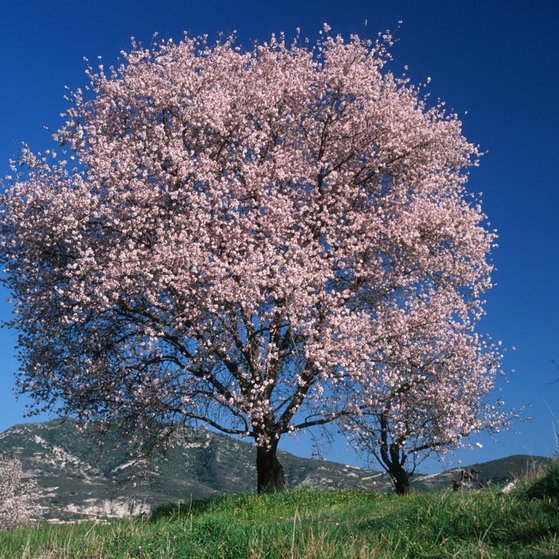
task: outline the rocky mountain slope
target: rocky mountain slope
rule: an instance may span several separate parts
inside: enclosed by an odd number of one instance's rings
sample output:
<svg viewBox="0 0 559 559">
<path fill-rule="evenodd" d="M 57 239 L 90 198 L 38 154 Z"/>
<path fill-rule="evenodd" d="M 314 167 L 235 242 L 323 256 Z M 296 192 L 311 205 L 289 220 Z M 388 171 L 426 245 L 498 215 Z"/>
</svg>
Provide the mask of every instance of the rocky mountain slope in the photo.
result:
<svg viewBox="0 0 559 559">
<path fill-rule="evenodd" d="M 94 433 L 81 433 L 76 422 L 68 419 L 57 419 L 50 422 L 18 425 L 0 434 L 0 458 L 20 458 L 26 476 L 36 480 L 41 491 L 41 498 L 47 520 L 69 520 L 144 514 L 159 504 L 209 497 L 219 493 L 236 493 L 253 491 L 256 483 L 255 452 L 252 444 L 201 429 L 183 428 L 178 431 L 164 454 L 156 454 L 143 464 L 138 461 L 117 430 L 111 430 L 104 436 Z M 336 488 L 384 492 L 391 490 L 391 480 L 385 473 L 352 467 L 332 462 L 300 458 L 282 451 L 280 459 L 285 469 L 289 487 Z M 525 469 L 536 468 L 544 459 L 518 456 L 472 467 L 473 474 L 464 481 L 466 486 L 480 486 L 490 482 L 502 483 L 519 476 Z M 460 470 L 451 470 L 440 474 L 414 477 L 413 487 L 419 491 L 445 487 L 449 488 L 464 476 Z"/>
</svg>

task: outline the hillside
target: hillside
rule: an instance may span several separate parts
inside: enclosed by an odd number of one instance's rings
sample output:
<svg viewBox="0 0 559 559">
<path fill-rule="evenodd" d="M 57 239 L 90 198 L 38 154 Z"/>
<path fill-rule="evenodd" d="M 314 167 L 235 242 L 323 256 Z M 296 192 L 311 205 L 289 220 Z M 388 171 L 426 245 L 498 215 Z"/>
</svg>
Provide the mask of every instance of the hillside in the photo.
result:
<svg viewBox="0 0 559 559">
<path fill-rule="evenodd" d="M 252 444 L 201 429 L 183 428 L 176 435 L 173 442 L 164 454 L 157 454 L 146 464 L 139 464 L 114 430 L 104 437 L 97 434 L 80 434 L 75 421 L 67 419 L 57 419 L 49 422 L 18 425 L 0 434 L 0 456 L 7 458 L 16 457 L 21 460 L 25 474 L 36 479 L 43 494 L 42 499 L 47 511 L 45 517 L 49 519 L 68 519 L 72 518 L 140 514 L 162 503 L 204 498 L 221 493 L 253 492 L 256 484 L 255 453 Z M 390 480 L 385 474 L 329 462 L 299 458 L 281 451 L 280 460 L 284 466 L 289 487 L 375 489 L 386 491 L 390 486 Z"/>
<path fill-rule="evenodd" d="M 46 519 L 57 520 L 144 514 L 158 504 L 204 498 L 221 493 L 253 492 L 256 480 L 254 447 L 249 443 L 201 429 L 181 428 L 165 453 L 156 455 L 143 465 L 134 459 L 117 430 L 113 430 L 103 437 L 98 434 L 80 434 L 75 420 L 57 419 L 50 422 L 18 425 L 0 434 L 0 458 L 20 458 L 26 476 L 36 479 L 41 490 Z M 391 489 L 390 479 L 385 473 L 352 467 L 332 462 L 300 458 L 281 451 L 280 459 L 285 469 L 288 486 L 330 489 L 348 489 L 385 493 Z M 536 466 L 545 459 L 518 456 L 474 466 L 475 478 L 468 484 L 477 486 L 493 483 L 501 483 L 519 476 L 525 470 Z M 460 478 L 460 470 L 452 470 L 435 475 L 414 475 L 413 488 L 420 491 L 452 486 L 452 482 Z"/>
</svg>

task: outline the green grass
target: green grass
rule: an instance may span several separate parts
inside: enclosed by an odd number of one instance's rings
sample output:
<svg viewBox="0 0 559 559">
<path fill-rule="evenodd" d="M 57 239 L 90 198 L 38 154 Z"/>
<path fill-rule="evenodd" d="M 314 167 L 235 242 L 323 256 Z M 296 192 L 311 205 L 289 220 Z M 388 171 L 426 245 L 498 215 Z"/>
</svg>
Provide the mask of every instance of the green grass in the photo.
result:
<svg viewBox="0 0 559 559">
<path fill-rule="evenodd" d="M 38 526 L 0 531 L 0 558 L 67 559 L 117 559 L 194 558 L 267 559 L 421 558 L 544 559 L 559 558 L 559 505 L 553 498 L 527 498 L 525 489 L 506 497 L 496 489 L 468 493 L 437 492 L 407 497 L 383 497 L 371 494 L 337 491 L 290 491 L 278 494 L 229 496 L 161 508 L 150 519 L 117 521 L 106 524 L 89 523 L 59 526 Z"/>
</svg>

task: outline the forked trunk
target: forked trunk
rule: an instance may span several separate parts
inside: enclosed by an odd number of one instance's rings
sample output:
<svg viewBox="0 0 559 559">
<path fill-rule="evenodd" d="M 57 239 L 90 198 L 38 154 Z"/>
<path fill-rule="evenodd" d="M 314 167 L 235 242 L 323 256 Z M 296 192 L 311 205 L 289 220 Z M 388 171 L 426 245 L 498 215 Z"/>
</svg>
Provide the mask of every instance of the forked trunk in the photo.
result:
<svg viewBox="0 0 559 559">
<path fill-rule="evenodd" d="M 392 478 L 395 488 L 396 493 L 399 495 L 406 495 L 410 493 L 410 481 L 408 472 L 399 464 L 394 464 L 390 466 L 389 472 Z"/>
<path fill-rule="evenodd" d="M 389 415 L 388 411 L 379 417 L 381 432 L 380 456 L 381 462 L 390 475 L 394 484 L 397 495 L 406 495 L 410 493 L 410 484 L 409 475 L 404 466 L 407 456 L 402 444 L 398 442 L 389 443 Z"/>
<path fill-rule="evenodd" d="M 277 443 L 271 448 L 265 448 L 257 447 L 257 456 L 256 460 L 257 472 L 257 489 L 258 493 L 269 493 L 283 490 L 285 486 L 285 477 L 283 467 L 277 458 Z"/>
</svg>

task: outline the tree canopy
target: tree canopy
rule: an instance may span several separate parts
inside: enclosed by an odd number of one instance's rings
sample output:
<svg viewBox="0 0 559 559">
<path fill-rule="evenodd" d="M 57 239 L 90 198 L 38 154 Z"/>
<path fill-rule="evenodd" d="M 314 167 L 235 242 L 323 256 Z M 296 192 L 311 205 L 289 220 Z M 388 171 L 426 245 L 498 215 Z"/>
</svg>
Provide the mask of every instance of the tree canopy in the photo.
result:
<svg viewBox="0 0 559 559">
<path fill-rule="evenodd" d="M 420 402 L 428 412 L 459 418 L 461 434 L 494 420 L 477 405 L 491 389 L 499 367 L 499 354 L 472 331 L 482 311 L 482 293 L 491 286 L 489 255 L 495 240 L 477 200 L 466 192 L 467 170 L 478 162 L 480 150 L 463 136 L 460 120 L 440 103 L 429 107 L 421 89 L 388 71 L 390 35 L 375 42 L 331 35 L 327 26 L 314 47 L 299 37 L 289 44 L 282 35 L 244 51 L 231 36 L 210 45 L 204 37 L 162 42 L 148 49 L 135 44 L 117 69 L 89 69 L 90 86 L 74 93 L 57 138 L 63 154 L 22 152 L 23 174 L 10 179 L 2 200 L 0 253 L 16 310 L 12 325 L 19 330 L 20 388 L 35 397 L 38 405 L 87 418 L 156 419 L 165 422 L 202 422 L 228 433 L 252 437 L 258 449 L 258 489 L 281 488 L 284 476 L 275 451 L 282 434 L 351 417 L 360 430 L 373 428 L 370 418 L 392 397 L 391 409 L 407 415 L 410 402 Z M 400 428 L 396 437 L 410 437 Z"/>
</svg>

